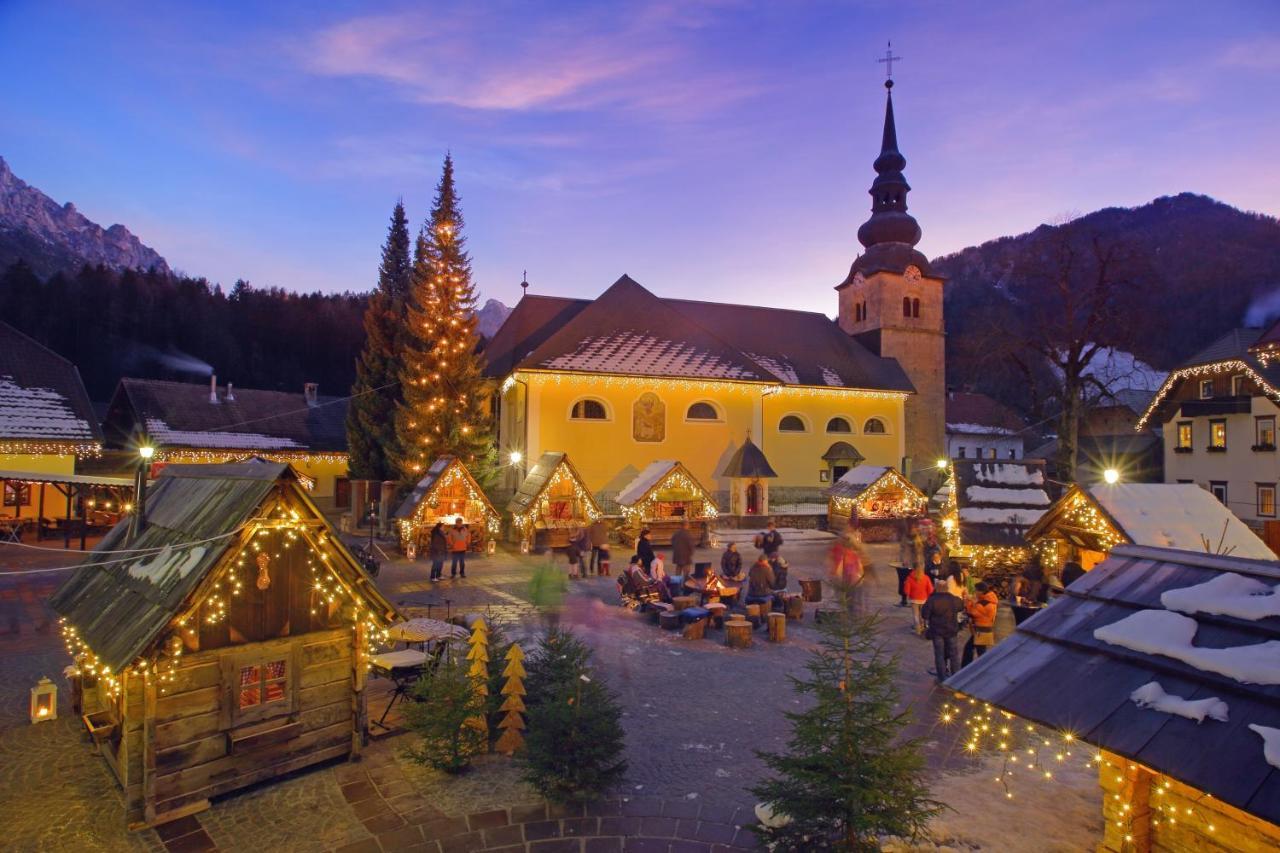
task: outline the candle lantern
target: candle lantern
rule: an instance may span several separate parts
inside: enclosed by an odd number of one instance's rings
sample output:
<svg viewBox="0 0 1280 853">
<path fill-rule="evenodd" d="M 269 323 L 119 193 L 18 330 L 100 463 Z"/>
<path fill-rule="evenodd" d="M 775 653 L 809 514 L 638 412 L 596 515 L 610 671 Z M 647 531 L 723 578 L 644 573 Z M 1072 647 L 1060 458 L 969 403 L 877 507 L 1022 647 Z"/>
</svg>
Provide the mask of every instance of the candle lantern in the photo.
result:
<svg viewBox="0 0 1280 853">
<path fill-rule="evenodd" d="M 42 677 L 35 687 L 31 688 L 30 695 L 30 717 L 32 723 L 56 719 L 57 713 L 57 686 L 46 677 Z"/>
<path fill-rule="evenodd" d="M 523 538 L 520 543 L 520 554 L 528 554 L 530 551 L 530 543 L 528 538 Z"/>
<path fill-rule="evenodd" d="M 496 554 L 496 540 L 492 537 L 487 540 L 486 550 L 488 556 L 492 556 Z"/>
</svg>

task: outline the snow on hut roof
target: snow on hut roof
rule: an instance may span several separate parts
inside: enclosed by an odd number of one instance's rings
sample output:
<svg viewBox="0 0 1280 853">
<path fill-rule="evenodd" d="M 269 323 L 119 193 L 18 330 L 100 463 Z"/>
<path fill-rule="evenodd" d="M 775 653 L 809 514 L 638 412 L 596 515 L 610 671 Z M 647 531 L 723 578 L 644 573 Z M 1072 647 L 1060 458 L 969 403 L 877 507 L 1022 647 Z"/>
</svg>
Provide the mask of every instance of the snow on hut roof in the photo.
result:
<svg viewBox="0 0 1280 853">
<path fill-rule="evenodd" d="M 0 322 L 0 439 L 78 443 L 101 443 L 103 436 L 77 369 L 72 363 L 6 323 Z"/>
<path fill-rule="evenodd" d="M 584 494 L 598 514 L 599 510 L 591 493 L 587 490 L 578 473 L 565 453 L 560 451 L 547 451 L 542 454 L 530 470 L 509 503 L 507 510 L 515 515 L 527 512 L 536 502 L 552 478 L 557 468 L 564 464 L 574 479 L 582 486 Z"/>
<path fill-rule="evenodd" d="M 631 506 L 640 500 L 669 473 L 677 467 L 679 463 L 673 460 L 659 460 L 651 463 L 644 469 L 624 488 L 620 491 L 615 500 L 620 506 Z"/>
<path fill-rule="evenodd" d="M 488 510 L 495 515 L 497 511 L 493 509 L 483 491 L 462 462 L 452 455 L 443 455 L 436 458 L 423 477 L 406 496 L 396 510 L 394 517 L 400 519 L 411 519 L 422 501 L 427 497 L 452 465 L 460 466 L 462 473 L 472 484 Z"/>
<path fill-rule="evenodd" d="M 122 378 L 108 408 L 107 423 L 115 441 L 128 441 L 135 431 L 144 431 L 159 447 L 263 451 L 284 450 L 344 453 L 347 449 L 345 426 L 347 403 L 344 398 L 319 397 L 309 403 L 304 393 L 235 388 L 230 398 L 222 388 L 216 403 L 210 401 L 210 387 L 204 384 Z"/>
<path fill-rule="evenodd" d="M 1070 586 L 1059 600 L 1017 627 L 1015 633 L 948 681 L 946 686 L 1034 722 L 1072 733 L 1079 739 L 1131 759 L 1271 823 L 1280 823 L 1280 775 L 1267 759 L 1259 729 L 1280 726 L 1280 616 L 1246 612 L 1257 619 L 1222 613 L 1224 600 L 1244 589 L 1274 588 L 1280 580 L 1280 563 L 1123 544 L 1113 549 L 1109 558 Z M 1131 696 L 1156 681 L 1178 696 L 1218 699 L 1227 706 L 1227 723 L 1210 718 L 1198 724 L 1178 711 L 1167 712 L 1140 705 Z M 1157 621 L 1156 629 L 1135 633 L 1133 618 Z M 1230 579 L 1231 590 L 1222 589 L 1222 578 Z M 1179 604 L 1178 613 L 1165 603 Z"/>
<path fill-rule="evenodd" d="M 1256 534 L 1208 491 L 1194 484 L 1120 484 L 1089 486 L 1088 493 L 1116 523 L 1133 544 L 1201 552 L 1205 551 L 1205 540 L 1215 553 L 1226 553 L 1232 556 L 1257 559 L 1275 559 L 1275 555 Z"/>
<path fill-rule="evenodd" d="M 1051 501 L 1044 489 L 1043 460 L 1023 460 L 1013 461 L 953 460 L 961 543 L 965 545 L 1025 545 L 1024 533 L 1047 511 Z"/>
</svg>

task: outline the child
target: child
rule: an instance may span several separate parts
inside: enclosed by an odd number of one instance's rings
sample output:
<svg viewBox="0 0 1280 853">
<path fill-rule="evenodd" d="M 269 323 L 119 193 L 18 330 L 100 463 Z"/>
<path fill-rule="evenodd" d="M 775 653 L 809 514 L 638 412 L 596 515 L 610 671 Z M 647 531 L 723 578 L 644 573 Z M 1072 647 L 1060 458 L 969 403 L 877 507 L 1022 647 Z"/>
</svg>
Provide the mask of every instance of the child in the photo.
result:
<svg viewBox="0 0 1280 853">
<path fill-rule="evenodd" d="M 582 535 L 580 530 L 575 527 L 570 529 L 566 550 L 569 564 L 569 579 L 578 579 L 581 573 L 580 569 L 582 561 Z"/>
<path fill-rule="evenodd" d="M 904 592 L 912 608 L 915 632 L 922 637 L 924 630 L 924 625 L 921 613 L 922 606 L 932 593 L 934 588 L 933 582 L 925 573 L 922 566 L 916 564 L 904 582 Z"/>
</svg>

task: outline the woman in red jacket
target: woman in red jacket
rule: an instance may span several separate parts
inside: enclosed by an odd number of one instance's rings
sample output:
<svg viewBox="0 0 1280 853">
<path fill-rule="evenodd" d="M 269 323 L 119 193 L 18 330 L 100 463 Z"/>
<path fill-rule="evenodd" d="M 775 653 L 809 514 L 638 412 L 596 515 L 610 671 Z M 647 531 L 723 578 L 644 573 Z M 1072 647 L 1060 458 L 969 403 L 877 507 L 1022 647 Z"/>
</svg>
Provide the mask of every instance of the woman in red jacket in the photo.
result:
<svg viewBox="0 0 1280 853">
<path fill-rule="evenodd" d="M 976 595 L 966 599 L 965 608 L 970 618 L 971 634 L 963 653 L 962 667 L 968 665 L 975 657 L 979 657 L 995 643 L 994 628 L 998 606 L 998 597 L 984 582 L 979 582 L 975 588 Z"/>
<path fill-rule="evenodd" d="M 925 602 L 932 593 L 934 588 L 933 582 L 924 571 L 923 565 L 917 563 L 903 583 L 903 592 L 912 608 L 915 630 L 918 635 L 923 636 L 924 630 L 924 625 L 921 613 L 921 609 Z"/>
</svg>

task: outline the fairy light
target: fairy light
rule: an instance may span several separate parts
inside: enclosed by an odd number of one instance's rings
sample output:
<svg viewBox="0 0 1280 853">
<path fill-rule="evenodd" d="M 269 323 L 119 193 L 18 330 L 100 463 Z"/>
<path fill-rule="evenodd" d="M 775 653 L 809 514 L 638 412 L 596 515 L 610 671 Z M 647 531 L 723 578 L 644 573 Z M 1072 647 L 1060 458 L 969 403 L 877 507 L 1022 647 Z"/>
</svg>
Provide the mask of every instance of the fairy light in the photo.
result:
<svg viewBox="0 0 1280 853">
<path fill-rule="evenodd" d="M 400 519 L 399 526 L 402 544 L 411 541 L 423 527 L 453 516 L 462 515 L 473 521 L 474 512 L 442 512 L 440 508 L 440 493 L 454 488 L 461 484 L 465 491 L 467 504 L 478 506 L 487 532 L 492 536 L 499 535 L 501 527 L 501 518 L 461 462 L 455 457 L 422 498 L 410 518 Z"/>
<path fill-rule="evenodd" d="M 563 457 L 539 492 L 531 507 L 523 513 L 513 513 L 513 528 L 528 537 L 538 518 L 546 516 L 555 490 L 566 485 L 570 487 L 574 501 L 582 510 L 588 521 L 594 521 L 603 515 L 589 491 L 585 488 L 569 464 L 567 457 Z"/>
<path fill-rule="evenodd" d="M 1173 389 L 1182 380 L 1200 378 L 1222 374 L 1243 374 L 1258 385 L 1274 402 L 1280 402 L 1280 392 L 1243 360 L 1232 359 L 1207 364 L 1178 369 L 1169 374 L 1134 427 L 1136 432 L 1142 432 L 1150 419 Z M 1258 361 L 1265 367 L 1271 359 L 1276 358 L 1274 353 L 1266 350 L 1257 352 Z"/>
<path fill-rule="evenodd" d="M 925 511 L 928 499 L 924 494 L 895 470 L 890 469 L 855 495 L 834 495 L 830 498 L 831 509 L 839 513 L 852 515 L 856 507 L 859 518 L 900 518 L 920 515 Z M 879 508 L 873 508 L 876 503 L 882 504 Z M 839 484 L 832 489 L 838 489 Z"/>
<path fill-rule="evenodd" d="M 580 373 L 523 369 L 510 375 L 503 383 L 504 390 L 519 380 L 531 384 L 540 382 L 558 385 L 578 383 L 607 388 L 615 387 L 622 388 L 652 387 L 656 381 L 666 387 L 703 392 L 722 393 L 734 392 L 775 394 L 793 397 L 836 396 L 883 400 L 906 400 L 907 392 L 827 386 L 788 385 L 776 382 L 761 382 L 756 380 L 700 379 L 686 377 L 630 375 L 607 373 Z"/>
<path fill-rule="evenodd" d="M 63 441 L 8 440 L 0 442 L 0 455 L 41 455 L 74 456 L 78 458 L 96 458 L 101 456 L 103 447 L 100 443 L 67 442 Z"/>
<path fill-rule="evenodd" d="M 711 496 L 677 463 L 632 504 L 622 506 L 623 514 L 629 526 L 639 526 L 644 520 L 656 518 L 658 504 L 676 502 L 690 504 L 693 511 L 681 517 L 688 519 L 713 519 L 718 517 L 718 511 Z M 673 491 L 678 496 L 672 497 Z"/>
</svg>

